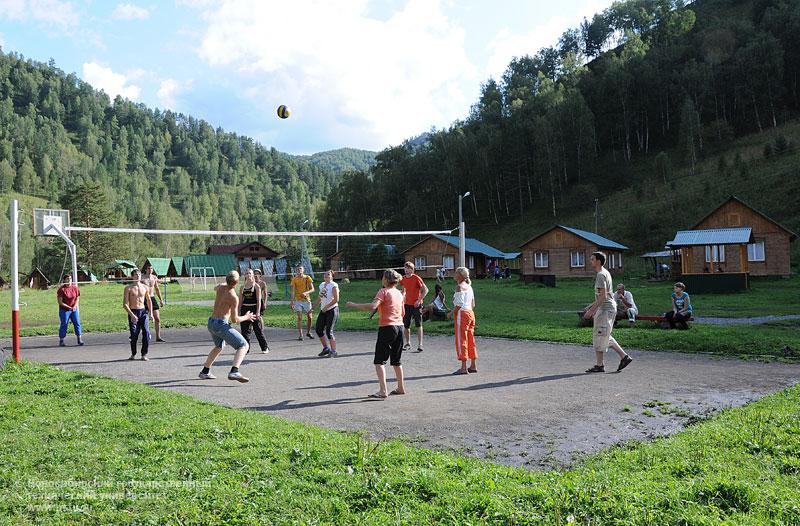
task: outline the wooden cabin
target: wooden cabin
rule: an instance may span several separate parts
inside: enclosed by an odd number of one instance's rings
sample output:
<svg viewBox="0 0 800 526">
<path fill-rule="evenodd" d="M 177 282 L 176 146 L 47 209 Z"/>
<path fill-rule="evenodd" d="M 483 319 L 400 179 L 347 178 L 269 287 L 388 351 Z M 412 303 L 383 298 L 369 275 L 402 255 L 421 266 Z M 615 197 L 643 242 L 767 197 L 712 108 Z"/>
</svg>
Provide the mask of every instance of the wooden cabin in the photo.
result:
<svg viewBox="0 0 800 526">
<path fill-rule="evenodd" d="M 459 252 L 459 237 L 435 234 L 427 237 L 402 252 L 405 260 L 413 262 L 416 268 L 416 273 L 422 277 L 435 278 L 437 269 L 444 267 L 447 276 L 451 276 L 454 269 L 458 266 Z M 490 264 L 496 264 L 512 266 L 514 261 L 519 257 L 520 253 L 507 253 L 473 238 L 465 238 L 465 263 L 470 272 L 470 276 L 479 278 L 484 277 Z"/>
<path fill-rule="evenodd" d="M 590 265 L 590 256 L 593 252 L 602 251 L 608 256 L 605 266 L 613 275 L 622 272 L 624 264 L 623 253 L 629 248 L 621 244 L 594 233 L 561 225 L 557 225 L 521 244 L 522 256 L 522 279 L 527 282 L 542 282 L 553 286 L 556 278 L 591 277 L 597 275 Z"/>
<path fill-rule="evenodd" d="M 49 280 L 42 272 L 37 266 L 25 278 L 24 285 L 31 289 L 46 290 L 49 288 L 50 284 Z"/>
<path fill-rule="evenodd" d="M 790 243 L 797 238 L 796 234 L 759 211 L 748 205 L 736 197 L 732 196 L 693 226 L 691 230 L 751 228 L 753 240 L 747 246 L 747 268 L 750 276 L 772 276 L 789 277 L 791 272 L 790 251 Z M 733 271 L 733 264 L 739 270 L 742 265 L 737 262 L 739 257 L 735 257 L 730 262 L 723 251 L 717 268 Z M 703 265 L 693 262 L 690 268 L 692 272 L 702 269 L 712 263 L 710 253 Z"/>
<path fill-rule="evenodd" d="M 751 227 L 745 228 L 728 228 L 678 231 L 674 239 L 667 243 L 675 255 L 673 262 L 673 275 L 679 270 L 679 278 L 686 284 L 688 292 L 730 292 L 744 290 L 749 287 L 749 272 L 748 247 L 753 244 L 754 238 Z"/>
<path fill-rule="evenodd" d="M 334 271 L 337 279 L 345 278 L 352 279 L 380 279 L 385 268 L 391 268 L 402 267 L 403 259 L 396 246 L 391 244 L 370 244 L 360 249 L 353 247 L 342 248 L 329 257 L 328 268 Z"/>
<path fill-rule="evenodd" d="M 109 279 L 124 279 L 129 278 L 133 269 L 138 268 L 134 262 L 127 260 L 116 260 L 105 268 L 105 276 Z"/>
</svg>

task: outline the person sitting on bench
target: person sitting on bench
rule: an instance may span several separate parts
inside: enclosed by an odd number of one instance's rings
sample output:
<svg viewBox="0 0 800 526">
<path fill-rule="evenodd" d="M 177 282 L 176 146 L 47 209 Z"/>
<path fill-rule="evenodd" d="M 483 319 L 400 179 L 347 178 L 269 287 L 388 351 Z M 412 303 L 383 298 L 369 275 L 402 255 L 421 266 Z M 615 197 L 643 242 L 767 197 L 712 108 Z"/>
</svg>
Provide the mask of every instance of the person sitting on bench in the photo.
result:
<svg viewBox="0 0 800 526">
<path fill-rule="evenodd" d="M 673 307 L 672 311 L 666 313 L 665 317 L 672 329 L 677 327 L 683 330 L 688 329 L 687 321 L 691 319 L 692 315 L 692 307 L 689 296 L 685 291 L 685 285 L 681 282 L 674 283 L 674 291 L 672 294 L 672 301 Z"/>
<path fill-rule="evenodd" d="M 614 295 L 614 299 L 617 304 L 617 317 L 626 317 L 630 323 L 635 323 L 635 321 L 638 311 L 631 292 L 626 290 L 624 283 L 619 283 L 616 291 Z"/>
<path fill-rule="evenodd" d="M 445 302 L 445 297 L 441 286 L 437 283 L 435 286 L 435 292 L 433 301 L 422 308 L 423 320 L 434 319 L 439 319 L 444 320 L 449 312 Z"/>
</svg>

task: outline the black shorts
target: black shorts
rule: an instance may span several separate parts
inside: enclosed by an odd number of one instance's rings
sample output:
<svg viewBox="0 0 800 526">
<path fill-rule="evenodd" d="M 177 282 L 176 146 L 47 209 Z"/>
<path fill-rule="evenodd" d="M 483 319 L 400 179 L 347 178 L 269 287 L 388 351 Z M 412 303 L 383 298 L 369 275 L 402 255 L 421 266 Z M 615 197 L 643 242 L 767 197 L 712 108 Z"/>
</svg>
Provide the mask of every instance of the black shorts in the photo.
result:
<svg viewBox="0 0 800 526">
<path fill-rule="evenodd" d="M 411 305 L 406 304 L 404 307 L 404 317 L 403 319 L 404 327 L 408 329 L 411 325 L 411 321 L 413 317 L 413 319 L 416 327 L 421 327 L 422 321 L 421 308 Z"/>
<path fill-rule="evenodd" d="M 400 366 L 403 343 L 403 335 L 402 326 L 385 326 L 379 327 L 377 340 L 375 348 L 374 365 L 385 365 L 388 359 L 392 366 Z"/>
<path fill-rule="evenodd" d="M 151 296 L 152 307 L 153 305 L 153 311 L 159 310 L 159 304 L 156 298 L 152 298 Z M 147 308 L 147 304 L 145 301 L 145 310 L 149 311 Z"/>
</svg>

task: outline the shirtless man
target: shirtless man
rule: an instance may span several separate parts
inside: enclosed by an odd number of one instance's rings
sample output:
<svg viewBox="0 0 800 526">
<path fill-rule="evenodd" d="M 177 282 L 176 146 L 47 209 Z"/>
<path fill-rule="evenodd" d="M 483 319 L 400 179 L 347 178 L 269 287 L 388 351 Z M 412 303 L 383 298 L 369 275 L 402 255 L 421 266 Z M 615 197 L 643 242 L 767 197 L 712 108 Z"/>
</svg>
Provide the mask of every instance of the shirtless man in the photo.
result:
<svg viewBox="0 0 800 526">
<path fill-rule="evenodd" d="M 145 284 L 140 281 L 141 275 L 139 269 L 134 269 L 131 274 L 133 283 L 125 287 L 123 306 L 128 314 L 129 320 L 130 341 L 131 355 L 128 360 L 135 360 L 137 341 L 140 333 L 142 333 L 141 360 L 148 361 L 147 355 L 148 353 L 150 336 L 148 322 L 148 312 L 152 312 L 152 302 L 149 289 Z"/>
<path fill-rule="evenodd" d="M 245 377 L 239 372 L 239 368 L 249 348 L 247 342 L 239 332 L 232 328 L 232 323 L 240 323 L 244 321 L 253 321 L 257 315 L 251 311 L 239 317 L 239 299 L 236 293 L 235 289 L 239 281 L 239 273 L 231 270 L 226 277 L 226 283 L 215 287 L 216 297 L 212 315 L 209 319 L 207 326 L 214 342 L 214 347 L 210 352 L 199 375 L 199 379 L 216 379 L 214 375 L 210 373 L 210 369 L 214 362 L 221 352 L 226 343 L 230 345 L 236 349 L 233 361 L 233 365 L 227 379 L 244 383 L 249 382 L 249 378 Z"/>
<path fill-rule="evenodd" d="M 163 302 L 159 285 L 158 277 L 153 270 L 151 265 L 147 264 L 144 268 L 144 273 L 142 277 L 142 282 L 148 287 L 150 295 L 152 299 L 152 310 L 147 312 L 152 312 L 152 316 L 155 328 L 156 342 L 165 342 L 160 336 L 161 323 L 159 309 Z M 158 301 L 155 300 L 157 296 Z"/>
</svg>

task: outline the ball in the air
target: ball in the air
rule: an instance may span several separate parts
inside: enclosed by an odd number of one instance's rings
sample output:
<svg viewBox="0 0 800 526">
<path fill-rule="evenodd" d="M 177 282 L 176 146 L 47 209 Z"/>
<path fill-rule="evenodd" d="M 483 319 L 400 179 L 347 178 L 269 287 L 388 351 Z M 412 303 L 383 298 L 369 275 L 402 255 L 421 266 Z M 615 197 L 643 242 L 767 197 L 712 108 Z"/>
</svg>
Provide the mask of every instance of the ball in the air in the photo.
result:
<svg viewBox="0 0 800 526">
<path fill-rule="evenodd" d="M 291 115 L 291 111 L 289 107 L 285 105 L 280 105 L 277 109 L 277 115 L 282 119 L 286 119 Z"/>
</svg>

